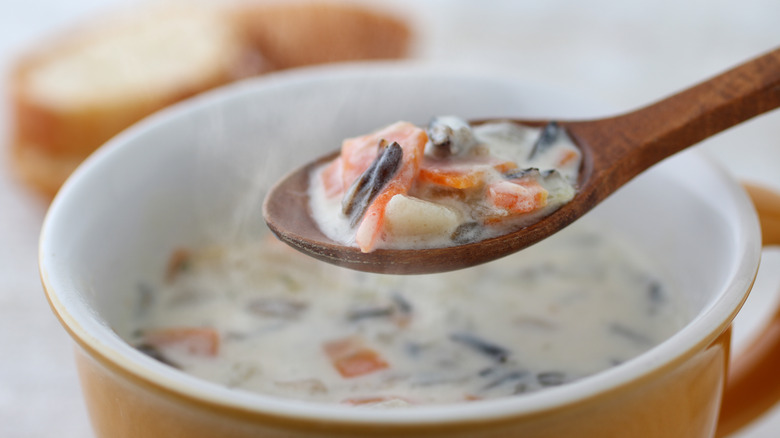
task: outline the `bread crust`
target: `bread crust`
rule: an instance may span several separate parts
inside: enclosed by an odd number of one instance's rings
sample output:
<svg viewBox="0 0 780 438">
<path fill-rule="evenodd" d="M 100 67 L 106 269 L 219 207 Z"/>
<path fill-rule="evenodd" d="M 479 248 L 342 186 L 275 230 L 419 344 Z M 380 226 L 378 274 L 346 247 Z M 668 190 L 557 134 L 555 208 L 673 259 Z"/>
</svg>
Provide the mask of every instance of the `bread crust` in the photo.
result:
<svg viewBox="0 0 780 438">
<path fill-rule="evenodd" d="M 11 160 L 13 164 L 13 170 L 18 177 L 29 186 L 46 197 L 53 198 L 63 183 L 87 156 L 62 154 L 58 155 L 53 155 L 45 152 L 45 149 L 37 145 L 16 142 L 11 145 Z"/>
<path fill-rule="evenodd" d="M 233 10 L 234 19 L 247 34 L 251 42 L 272 64 L 281 69 L 292 68 L 315 64 L 344 61 L 401 58 L 408 55 L 412 36 L 408 25 L 399 18 L 362 7 L 343 3 L 289 3 L 242 5 Z"/>
</svg>

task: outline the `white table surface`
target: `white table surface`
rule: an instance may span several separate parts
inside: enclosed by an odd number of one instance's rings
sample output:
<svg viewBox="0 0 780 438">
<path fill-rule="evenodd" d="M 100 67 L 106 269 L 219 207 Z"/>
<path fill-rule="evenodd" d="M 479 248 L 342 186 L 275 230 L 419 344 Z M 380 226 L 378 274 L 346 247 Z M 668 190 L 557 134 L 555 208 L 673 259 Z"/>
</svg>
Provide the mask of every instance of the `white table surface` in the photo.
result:
<svg viewBox="0 0 780 438">
<path fill-rule="evenodd" d="M 519 80 L 540 82 L 611 104 L 618 109 L 628 109 L 650 102 L 780 45 L 780 0 L 655 0 L 651 1 L 587 0 L 482 1 L 450 0 L 364 0 L 401 9 L 412 15 L 418 27 L 415 57 L 515 75 Z M 46 201 L 16 181 L 7 157 L 8 111 L 4 94 L 0 99 L 0 272 L 0 437 L 92 437 L 72 358 L 73 344 L 50 311 L 39 284 L 36 260 L 38 232 L 47 206 Z M 101 10 L 138 1 L 124 0 L 0 0 L 0 73 L 5 74 L 16 53 L 43 36 Z M 722 134 L 701 146 L 730 168 L 736 176 L 780 188 L 780 113 L 775 112 Z M 776 300 L 780 283 L 780 252 L 769 251 L 753 295 L 737 322 L 737 343 L 741 344 L 761 322 L 766 304 Z M 776 408 L 740 434 L 740 438 L 774 438 L 780 435 L 780 408 Z"/>
</svg>

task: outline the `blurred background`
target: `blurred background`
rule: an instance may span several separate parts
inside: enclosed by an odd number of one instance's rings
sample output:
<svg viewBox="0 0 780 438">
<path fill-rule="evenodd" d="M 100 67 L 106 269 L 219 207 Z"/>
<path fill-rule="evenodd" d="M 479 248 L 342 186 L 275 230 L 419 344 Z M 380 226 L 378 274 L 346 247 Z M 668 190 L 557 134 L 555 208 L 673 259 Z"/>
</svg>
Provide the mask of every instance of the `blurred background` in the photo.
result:
<svg viewBox="0 0 780 438">
<path fill-rule="evenodd" d="M 614 0 L 530 0 L 522 1 L 500 0 L 365 0 L 349 2 L 395 16 L 410 29 L 409 49 L 404 56 L 418 62 L 515 77 L 519 80 L 549 86 L 606 104 L 617 112 L 641 106 L 709 77 L 733 65 L 780 46 L 780 3 L 776 0 L 687 0 L 622 1 Z M 150 3 L 130 0 L 0 0 L 0 70 L 4 86 L 0 92 L 0 251 L 0 437 L 92 437 L 72 360 L 72 343 L 49 310 L 39 284 L 36 260 L 38 232 L 50 198 L 23 181 L 10 151 L 16 118 L 10 99 L 15 86 L 10 70 L 31 50 L 51 44 L 61 32 L 89 26 L 105 14 L 117 14 Z M 734 176 L 780 189 L 780 113 L 775 111 L 707 141 L 700 147 L 724 165 Z M 738 321 L 735 342 L 738 348 L 768 317 L 762 310 L 777 300 L 780 281 L 780 258 L 774 250 L 765 251 L 765 266 L 750 300 Z M 780 426 L 780 409 L 775 409 L 738 436 L 760 438 L 776 437 Z"/>
</svg>

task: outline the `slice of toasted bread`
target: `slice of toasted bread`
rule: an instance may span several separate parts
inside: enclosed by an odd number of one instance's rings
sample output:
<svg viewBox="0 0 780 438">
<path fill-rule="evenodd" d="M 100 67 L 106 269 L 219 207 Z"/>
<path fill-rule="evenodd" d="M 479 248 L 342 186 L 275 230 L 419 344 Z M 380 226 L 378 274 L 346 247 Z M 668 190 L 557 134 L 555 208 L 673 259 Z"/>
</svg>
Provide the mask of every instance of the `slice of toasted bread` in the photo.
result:
<svg viewBox="0 0 780 438">
<path fill-rule="evenodd" d="M 202 3 L 190 4 L 183 8 L 168 7 L 144 9 L 86 23 L 77 31 L 56 37 L 20 59 L 11 77 L 11 109 L 14 116 L 13 161 L 18 172 L 27 181 L 48 195 L 53 195 L 78 164 L 108 139 L 142 118 L 174 102 L 237 79 L 277 69 L 335 61 L 400 57 L 406 53 L 410 37 L 408 27 L 397 19 L 354 6 L 322 3 L 286 3 L 274 4 L 249 2 L 227 7 L 207 7 Z"/>
<path fill-rule="evenodd" d="M 243 5 L 234 9 L 235 21 L 245 29 L 253 44 L 277 68 L 290 68 L 330 62 L 358 60 L 399 58 L 407 55 L 410 46 L 411 34 L 408 25 L 399 18 L 363 7 L 341 3 L 289 3 L 255 4 Z"/>
<path fill-rule="evenodd" d="M 15 115 L 14 154 L 20 173 L 37 187 L 48 193 L 54 193 L 77 164 L 104 142 L 120 131 L 149 114 L 179 100 L 238 78 L 263 72 L 264 68 L 257 52 L 247 44 L 245 36 L 218 12 L 199 8 L 157 10 L 149 13 L 111 18 L 51 43 L 44 49 L 30 54 L 20 61 L 12 77 L 12 110 Z"/>
</svg>

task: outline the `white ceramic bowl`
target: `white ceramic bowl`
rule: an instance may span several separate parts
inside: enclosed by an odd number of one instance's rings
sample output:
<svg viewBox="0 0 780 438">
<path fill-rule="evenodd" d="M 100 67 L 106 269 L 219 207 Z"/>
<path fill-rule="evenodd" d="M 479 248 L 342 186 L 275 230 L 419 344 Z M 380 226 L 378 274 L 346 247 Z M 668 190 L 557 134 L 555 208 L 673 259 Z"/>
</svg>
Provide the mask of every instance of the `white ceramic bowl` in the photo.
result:
<svg viewBox="0 0 780 438">
<path fill-rule="evenodd" d="M 672 338 L 634 360 L 580 381 L 526 396 L 475 403 L 396 410 L 368 410 L 292 401 L 239 392 L 183 374 L 142 354 L 122 340 L 139 282 L 158 277 L 173 248 L 254 238 L 263 228 L 261 205 L 267 187 L 288 170 L 339 146 L 341 140 L 402 119 L 425 125 L 433 114 L 454 114 L 469 118 L 511 117 L 576 118 L 604 115 L 603 107 L 549 89 L 491 75 L 455 72 L 440 68 L 399 64 L 375 64 L 307 69 L 246 81 L 196 98 L 159 113 L 117 136 L 80 167 L 57 195 L 45 220 L 40 247 L 41 274 L 52 308 L 79 346 L 77 357 L 92 421 L 99 436 L 353 436 L 514 436 L 563 436 L 578 430 L 579 436 L 709 436 L 714 430 L 728 355 L 728 327 L 746 296 L 756 273 L 760 250 L 760 235 L 754 210 L 738 184 L 695 151 L 681 154 L 647 171 L 585 217 L 629 235 L 660 266 L 691 311 L 691 322 Z M 680 411 L 685 404 L 698 403 L 697 412 Z M 631 420 L 616 424 L 615 414 Z"/>
</svg>

